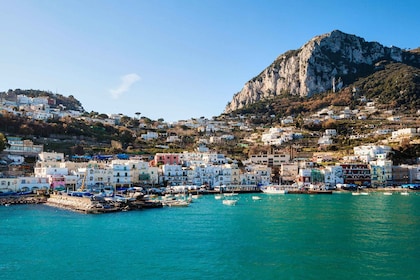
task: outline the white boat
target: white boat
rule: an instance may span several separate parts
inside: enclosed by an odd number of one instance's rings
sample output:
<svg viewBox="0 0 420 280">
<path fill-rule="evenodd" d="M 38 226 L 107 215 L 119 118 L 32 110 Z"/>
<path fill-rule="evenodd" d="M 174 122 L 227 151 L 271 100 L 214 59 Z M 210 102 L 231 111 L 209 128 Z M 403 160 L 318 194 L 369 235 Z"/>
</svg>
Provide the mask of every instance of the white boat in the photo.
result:
<svg viewBox="0 0 420 280">
<path fill-rule="evenodd" d="M 252 199 L 255 200 L 261 200 L 262 198 L 258 196 L 252 196 Z"/>
<path fill-rule="evenodd" d="M 185 207 L 189 206 L 190 203 L 188 201 L 182 200 L 166 200 L 168 201 L 164 201 L 163 204 L 170 207 Z"/>
<path fill-rule="evenodd" d="M 224 193 L 224 196 L 236 196 L 239 194 L 237 193 L 231 192 L 233 193 Z"/>
<path fill-rule="evenodd" d="M 358 196 L 361 194 L 358 192 L 352 192 L 352 195 L 354 196 Z"/>
<path fill-rule="evenodd" d="M 223 195 L 221 194 L 217 194 L 213 197 L 217 200 L 219 200 L 223 198 Z"/>
<path fill-rule="evenodd" d="M 269 185 L 271 186 L 267 186 L 263 188 L 262 187 L 262 191 L 267 194 L 286 194 L 287 192 L 287 190 L 285 186 L 277 185 Z"/>
<path fill-rule="evenodd" d="M 392 192 L 385 192 L 382 194 L 387 195 L 392 195 Z"/>
<path fill-rule="evenodd" d="M 369 193 L 367 192 L 360 192 L 360 195 L 369 195 Z"/>
<path fill-rule="evenodd" d="M 410 194 L 406 191 L 402 192 L 399 194 L 404 195 L 408 195 Z"/>
<path fill-rule="evenodd" d="M 225 205 L 229 205 L 231 206 L 236 205 L 237 201 L 238 200 L 232 199 L 226 199 L 221 202 Z"/>
</svg>

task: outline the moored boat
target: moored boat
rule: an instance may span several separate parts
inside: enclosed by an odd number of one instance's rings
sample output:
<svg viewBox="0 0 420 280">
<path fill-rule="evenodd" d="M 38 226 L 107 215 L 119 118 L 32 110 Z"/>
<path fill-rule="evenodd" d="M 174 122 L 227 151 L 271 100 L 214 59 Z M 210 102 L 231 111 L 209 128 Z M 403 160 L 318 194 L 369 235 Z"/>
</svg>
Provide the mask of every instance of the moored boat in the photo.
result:
<svg viewBox="0 0 420 280">
<path fill-rule="evenodd" d="M 217 200 L 219 200 L 223 198 L 223 195 L 221 194 L 217 194 L 213 197 Z"/>
<path fill-rule="evenodd" d="M 226 199 L 221 202 L 225 205 L 227 205 L 231 206 L 236 205 L 237 201 L 238 200 L 232 199 Z"/>
<path fill-rule="evenodd" d="M 166 200 L 168 201 L 163 201 L 162 204 L 170 207 L 185 207 L 189 206 L 190 203 L 188 201 L 182 200 Z"/>
<path fill-rule="evenodd" d="M 224 193 L 224 196 L 236 196 L 239 194 L 237 193 L 231 192 L 233 193 Z"/>
<path fill-rule="evenodd" d="M 286 194 L 288 191 L 286 186 L 278 185 L 271 185 L 261 188 L 262 192 L 263 192 L 267 194 Z"/>
</svg>

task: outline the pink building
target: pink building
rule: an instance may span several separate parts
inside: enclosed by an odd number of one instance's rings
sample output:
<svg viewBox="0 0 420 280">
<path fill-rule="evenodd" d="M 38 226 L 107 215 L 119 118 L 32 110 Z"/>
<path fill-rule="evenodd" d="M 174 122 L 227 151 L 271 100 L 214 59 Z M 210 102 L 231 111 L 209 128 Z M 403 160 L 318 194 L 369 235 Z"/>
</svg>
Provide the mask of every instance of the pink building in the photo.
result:
<svg viewBox="0 0 420 280">
<path fill-rule="evenodd" d="M 179 154 L 169 153 L 157 153 L 155 156 L 153 161 L 152 162 L 152 166 L 169 165 L 175 165 L 179 164 L 180 160 L 179 159 Z"/>
<path fill-rule="evenodd" d="M 51 189 L 56 190 L 61 190 L 65 189 L 66 186 L 65 181 L 65 177 L 62 175 L 51 175 L 53 176 L 48 176 L 49 178 L 50 185 Z"/>
</svg>

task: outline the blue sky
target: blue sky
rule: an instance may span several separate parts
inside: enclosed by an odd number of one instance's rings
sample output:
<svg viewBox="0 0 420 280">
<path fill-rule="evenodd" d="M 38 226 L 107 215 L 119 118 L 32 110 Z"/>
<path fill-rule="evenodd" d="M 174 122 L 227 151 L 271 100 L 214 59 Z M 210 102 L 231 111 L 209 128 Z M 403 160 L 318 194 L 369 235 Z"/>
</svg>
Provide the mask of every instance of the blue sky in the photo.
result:
<svg viewBox="0 0 420 280">
<path fill-rule="evenodd" d="M 58 1 L 44 0 L 0 0 L 0 92 L 18 88 L 46 90 L 77 98 L 88 112 L 121 113 L 134 118 L 137 111 L 143 116 L 156 120 L 162 118 L 166 121 L 216 116 L 222 113 L 226 105 L 248 80 L 257 75 L 281 54 L 291 49 L 297 49 L 313 37 L 336 29 L 362 37 L 368 41 L 376 41 L 386 46 L 394 45 L 406 49 L 420 47 L 420 1 L 414 0 L 389 1 L 385 0 L 321 1 L 291 1 L 205 0 L 62 0 Z"/>
</svg>

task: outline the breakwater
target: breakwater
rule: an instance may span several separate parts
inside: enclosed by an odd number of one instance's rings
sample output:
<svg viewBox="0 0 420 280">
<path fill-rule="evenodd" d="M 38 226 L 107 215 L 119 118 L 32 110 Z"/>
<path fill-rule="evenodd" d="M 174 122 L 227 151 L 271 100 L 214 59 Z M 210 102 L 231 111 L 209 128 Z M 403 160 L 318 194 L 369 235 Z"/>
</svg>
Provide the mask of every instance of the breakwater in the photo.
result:
<svg viewBox="0 0 420 280">
<path fill-rule="evenodd" d="M 66 195 L 58 194 L 51 194 L 47 200 L 46 205 L 89 214 L 94 214 L 116 212 L 121 211 L 136 210 L 148 208 L 158 208 L 163 206 L 160 202 L 151 202 L 142 200 L 126 201 L 104 200 L 106 199 L 95 200 L 90 197 L 75 197 Z"/>
<path fill-rule="evenodd" d="M 0 198 L 0 205 L 6 205 L 4 206 L 19 204 L 39 204 L 44 203 L 47 201 L 47 197 L 43 196 L 6 196 Z"/>
</svg>

